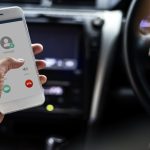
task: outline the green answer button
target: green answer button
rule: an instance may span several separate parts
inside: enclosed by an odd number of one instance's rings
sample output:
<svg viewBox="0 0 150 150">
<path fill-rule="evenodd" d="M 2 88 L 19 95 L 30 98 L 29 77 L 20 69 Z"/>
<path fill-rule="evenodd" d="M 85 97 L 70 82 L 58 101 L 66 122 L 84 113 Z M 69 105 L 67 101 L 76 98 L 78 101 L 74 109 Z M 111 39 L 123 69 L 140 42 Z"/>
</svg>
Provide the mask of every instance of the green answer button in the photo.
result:
<svg viewBox="0 0 150 150">
<path fill-rule="evenodd" d="M 4 85 L 3 90 L 3 92 L 8 93 L 11 91 L 11 87 L 8 85 Z"/>
</svg>

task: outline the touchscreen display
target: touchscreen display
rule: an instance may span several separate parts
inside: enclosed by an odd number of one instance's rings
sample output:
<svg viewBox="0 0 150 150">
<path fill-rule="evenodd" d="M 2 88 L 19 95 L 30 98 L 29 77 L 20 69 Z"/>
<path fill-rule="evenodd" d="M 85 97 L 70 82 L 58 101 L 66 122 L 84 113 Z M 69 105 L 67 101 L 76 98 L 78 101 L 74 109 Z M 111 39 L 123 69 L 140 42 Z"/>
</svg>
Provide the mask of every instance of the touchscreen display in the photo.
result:
<svg viewBox="0 0 150 150">
<path fill-rule="evenodd" d="M 80 44 L 81 28 L 75 26 L 57 25 L 32 23 L 33 24 L 29 23 L 31 24 L 28 24 L 30 34 L 32 43 L 35 43 L 40 42 L 44 47 L 44 52 L 36 58 L 41 58 L 45 60 L 47 64 L 47 69 L 62 70 L 73 70 L 77 68 L 78 64 L 78 53 L 80 48 Z"/>
<path fill-rule="evenodd" d="M 8 72 L 5 79 L 3 89 L 2 95 L 0 99 L 0 103 L 1 103 L 24 98 L 32 96 L 41 91 L 41 88 L 36 74 L 34 60 L 31 51 L 31 47 L 23 20 L 20 18 L 21 19 L 16 19 L 5 21 L 0 22 L 0 59 L 7 57 L 12 57 L 17 58 L 15 59 L 21 58 L 25 60 L 25 64 L 21 67 L 18 69 L 13 69 L 9 71 Z"/>
</svg>

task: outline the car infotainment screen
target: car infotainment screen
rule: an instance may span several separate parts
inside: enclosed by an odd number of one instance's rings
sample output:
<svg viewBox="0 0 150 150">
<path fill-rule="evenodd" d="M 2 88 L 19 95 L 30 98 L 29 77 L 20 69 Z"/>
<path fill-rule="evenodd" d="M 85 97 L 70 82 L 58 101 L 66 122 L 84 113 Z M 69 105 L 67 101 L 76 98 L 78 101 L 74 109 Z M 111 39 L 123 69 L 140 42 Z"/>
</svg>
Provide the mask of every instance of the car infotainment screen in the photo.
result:
<svg viewBox="0 0 150 150">
<path fill-rule="evenodd" d="M 47 65 L 46 69 L 59 70 L 75 70 L 78 66 L 78 58 L 80 47 L 80 42 L 82 31 L 80 27 L 79 26 L 65 25 L 62 24 L 56 25 L 37 23 L 29 23 L 28 26 L 31 38 L 32 43 L 40 43 L 43 45 L 44 49 L 43 53 L 40 54 L 37 58 L 43 59 L 45 60 Z"/>
</svg>

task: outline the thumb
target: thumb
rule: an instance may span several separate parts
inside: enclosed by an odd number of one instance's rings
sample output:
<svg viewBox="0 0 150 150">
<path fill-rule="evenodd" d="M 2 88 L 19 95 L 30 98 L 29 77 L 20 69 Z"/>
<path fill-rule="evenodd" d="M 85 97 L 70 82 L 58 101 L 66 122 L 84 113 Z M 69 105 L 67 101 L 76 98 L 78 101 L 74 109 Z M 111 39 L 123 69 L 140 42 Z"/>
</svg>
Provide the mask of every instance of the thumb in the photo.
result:
<svg viewBox="0 0 150 150">
<path fill-rule="evenodd" d="M 10 69 L 15 69 L 20 67 L 24 64 L 24 60 L 22 59 L 17 59 L 9 57 L 5 58 L 0 60 L 0 95 L 1 97 L 3 85 L 4 81 L 5 75 Z"/>
<path fill-rule="evenodd" d="M 1 59 L 0 62 L 0 70 L 5 74 L 11 69 L 16 69 L 20 67 L 24 64 L 24 60 L 22 59 L 17 59 L 10 57 L 6 57 L 8 58 Z"/>
</svg>

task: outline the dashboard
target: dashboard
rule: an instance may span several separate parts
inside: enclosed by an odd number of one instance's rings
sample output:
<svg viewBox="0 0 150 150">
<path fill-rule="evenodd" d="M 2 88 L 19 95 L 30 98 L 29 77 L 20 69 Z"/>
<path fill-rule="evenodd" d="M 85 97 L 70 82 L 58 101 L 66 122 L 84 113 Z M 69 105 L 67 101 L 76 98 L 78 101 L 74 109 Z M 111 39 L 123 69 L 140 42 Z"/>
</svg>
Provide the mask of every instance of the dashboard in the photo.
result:
<svg viewBox="0 0 150 150">
<path fill-rule="evenodd" d="M 135 94 L 129 81 L 124 62 L 123 53 L 123 32 L 126 21 L 126 17 L 131 0 L 77 0 L 79 1 L 72 0 L 0 0 L 0 8 L 17 5 L 23 8 L 25 15 L 32 43 L 41 43 L 45 50 L 39 55 L 35 59 L 43 59 L 46 63 L 46 68 L 40 71 L 40 73 L 46 75 L 48 79 L 47 83 L 43 85 L 45 95 L 46 99 L 45 103 L 41 106 L 6 115 L 4 120 L 0 127 L 0 148 L 6 150 L 12 149 L 39 150 L 43 149 L 48 150 L 78 150 L 83 149 L 83 143 L 86 150 L 91 150 L 96 140 L 96 144 L 103 150 L 110 150 L 109 144 L 114 146 L 111 140 L 115 138 L 115 144 L 118 139 L 117 135 L 119 134 L 118 127 L 123 128 L 127 124 L 127 131 L 130 130 L 129 124 L 134 125 L 134 121 L 129 120 L 140 116 L 142 121 L 149 125 L 149 121 L 147 121 L 147 115 L 144 110 Z M 149 31 L 149 18 L 145 18 L 140 25 L 140 29 L 143 34 Z M 107 144 L 107 136 L 110 143 Z M 93 142 L 89 147 L 90 140 Z M 117 134 L 113 133 L 114 128 Z"/>
</svg>

